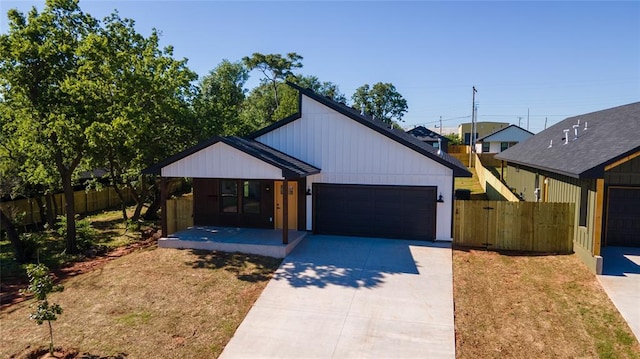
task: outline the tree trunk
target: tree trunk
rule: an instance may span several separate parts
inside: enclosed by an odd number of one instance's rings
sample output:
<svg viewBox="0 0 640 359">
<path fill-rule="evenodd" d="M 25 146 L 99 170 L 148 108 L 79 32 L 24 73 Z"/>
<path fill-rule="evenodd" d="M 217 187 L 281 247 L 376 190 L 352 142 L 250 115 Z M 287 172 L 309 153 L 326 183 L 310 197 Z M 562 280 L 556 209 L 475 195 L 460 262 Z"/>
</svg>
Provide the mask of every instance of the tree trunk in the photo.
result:
<svg viewBox="0 0 640 359">
<path fill-rule="evenodd" d="M 75 209 L 74 190 L 72 184 L 71 175 L 72 171 L 61 171 L 62 185 L 63 185 L 65 201 L 66 231 L 66 250 L 67 254 L 76 254 L 78 250 L 76 238 Z"/>
<path fill-rule="evenodd" d="M 46 217 L 47 211 L 46 206 L 43 202 L 41 197 L 37 195 L 36 195 L 34 199 L 35 200 L 39 210 L 39 223 L 44 225 L 44 224 L 48 223 L 47 216 Z"/>
<path fill-rule="evenodd" d="M 55 199 L 55 195 L 50 193 L 45 195 L 46 209 L 46 220 L 49 225 L 50 225 L 52 229 L 55 225 L 57 221 L 57 204 Z"/>
<path fill-rule="evenodd" d="M 115 182 L 113 183 L 112 184 L 114 189 L 117 195 L 121 202 L 121 207 L 123 218 L 124 221 L 128 220 L 128 217 L 126 209 L 126 200 L 124 197 L 124 195 L 121 190 Z"/>
<path fill-rule="evenodd" d="M 146 220 L 155 220 L 159 219 L 158 211 L 160 210 L 161 206 L 161 195 L 160 190 L 158 186 L 154 186 L 154 199 L 150 205 L 147 209 L 143 217 Z"/>
<path fill-rule="evenodd" d="M 4 230 L 14 249 L 14 255 L 17 262 L 21 263 L 25 263 L 27 259 L 26 257 L 25 248 L 24 244 L 20 238 L 15 226 L 10 218 L 0 209 L 0 229 Z"/>
</svg>

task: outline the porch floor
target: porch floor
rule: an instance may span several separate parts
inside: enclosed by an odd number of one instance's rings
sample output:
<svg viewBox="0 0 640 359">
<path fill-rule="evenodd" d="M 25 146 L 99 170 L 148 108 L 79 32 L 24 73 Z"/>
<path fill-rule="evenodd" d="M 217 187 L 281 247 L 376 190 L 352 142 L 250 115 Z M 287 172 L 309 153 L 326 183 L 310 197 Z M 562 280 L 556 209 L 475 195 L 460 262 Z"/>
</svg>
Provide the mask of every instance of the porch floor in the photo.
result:
<svg viewBox="0 0 640 359">
<path fill-rule="evenodd" d="M 158 246 L 162 248 L 178 248 L 210 250 L 214 250 L 228 252 L 237 252 L 261 255 L 279 258 L 283 258 L 291 252 L 295 246 L 307 235 L 306 231 L 289 230 L 288 241 L 288 245 L 282 244 L 282 230 L 278 229 L 262 229 L 204 226 L 196 226 L 171 234 L 165 238 L 161 238 L 158 242 Z"/>
</svg>

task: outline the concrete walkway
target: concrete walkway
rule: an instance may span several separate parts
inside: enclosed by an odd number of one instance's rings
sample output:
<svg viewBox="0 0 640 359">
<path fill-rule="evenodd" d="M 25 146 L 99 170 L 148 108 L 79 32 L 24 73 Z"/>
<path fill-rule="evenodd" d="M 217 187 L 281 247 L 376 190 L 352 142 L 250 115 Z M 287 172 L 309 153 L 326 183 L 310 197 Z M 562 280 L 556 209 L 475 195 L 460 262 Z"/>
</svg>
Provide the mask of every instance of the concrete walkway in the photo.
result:
<svg viewBox="0 0 640 359">
<path fill-rule="evenodd" d="M 603 288 L 628 324 L 638 340 L 640 340 L 640 248 L 622 247 L 605 247 L 602 253 L 603 259 L 603 274 L 597 276 Z"/>
<path fill-rule="evenodd" d="M 452 254 L 449 244 L 399 240 L 310 235 L 286 258 L 248 314 L 221 355 L 224 359 L 237 358 L 455 358 L 455 347 L 452 274 Z"/>
</svg>

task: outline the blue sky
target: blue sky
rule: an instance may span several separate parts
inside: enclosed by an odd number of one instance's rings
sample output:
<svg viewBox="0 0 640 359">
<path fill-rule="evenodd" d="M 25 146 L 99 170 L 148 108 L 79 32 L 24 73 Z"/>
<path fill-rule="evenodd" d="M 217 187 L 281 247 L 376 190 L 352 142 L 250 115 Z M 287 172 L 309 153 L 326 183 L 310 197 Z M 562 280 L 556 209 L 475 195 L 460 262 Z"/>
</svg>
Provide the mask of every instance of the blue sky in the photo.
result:
<svg viewBox="0 0 640 359">
<path fill-rule="evenodd" d="M 155 1 L 102 1 L 80 0 L 81 9 L 100 19 L 117 7 L 121 16 L 135 19 L 139 32 L 147 35 L 153 27 L 162 31 L 162 45 L 174 45 L 176 58 L 189 58 L 188 66 L 203 77 L 224 59 L 236 61 L 254 52 L 281 53 L 296 52 L 304 57 L 301 73 L 336 83 L 349 98 L 359 85 L 391 81 L 408 102 L 409 109 L 402 125 L 408 128 L 421 123 L 433 129 L 442 115 L 444 128 L 470 121 L 472 85 L 477 87 L 478 121 L 520 122 L 526 129 L 529 110 L 529 129 L 535 132 L 543 130 L 546 118 L 549 126 L 567 117 L 640 101 L 640 2 L 482 2 L 446 2 L 424 1 L 402 2 L 350 1 L 297 2 Z M 1 0 L 0 32 L 7 32 L 6 13 L 10 7 L 28 11 L 34 4 L 41 8 L 44 2 Z M 254 72 L 248 86 L 256 85 L 259 74 Z"/>
</svg>

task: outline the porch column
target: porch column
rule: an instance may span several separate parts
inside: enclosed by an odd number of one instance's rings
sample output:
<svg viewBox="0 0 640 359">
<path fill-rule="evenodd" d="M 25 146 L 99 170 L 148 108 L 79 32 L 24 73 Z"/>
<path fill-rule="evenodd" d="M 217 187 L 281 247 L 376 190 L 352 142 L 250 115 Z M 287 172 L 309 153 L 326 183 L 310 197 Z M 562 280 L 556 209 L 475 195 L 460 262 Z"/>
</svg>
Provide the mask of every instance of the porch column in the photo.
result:
<svg viewBox="0 0 640 359">
<path fill-rule="evenodd" d="M 167 211 L 167 206 L 168 190 L 167 179 L 164 177 L 160 177 L 161 209 L 161 228 L 163 237 L 168 237 Z"/>
<path fill-rule="evenodd" d="M 283 210 L 282 241 L 283 244 L 288 244 L 288 181 L 285 177 L 282 187 L 283 203 Z"/>
</svg>

